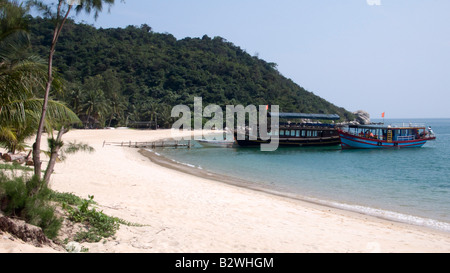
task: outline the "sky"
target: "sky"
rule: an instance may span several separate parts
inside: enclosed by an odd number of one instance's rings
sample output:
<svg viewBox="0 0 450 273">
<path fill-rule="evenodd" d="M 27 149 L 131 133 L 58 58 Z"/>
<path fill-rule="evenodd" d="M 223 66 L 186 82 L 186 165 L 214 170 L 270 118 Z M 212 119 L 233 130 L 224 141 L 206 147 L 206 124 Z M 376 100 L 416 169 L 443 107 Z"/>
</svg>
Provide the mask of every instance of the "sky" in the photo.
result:
<svg viewBox="0 0 450 273">
<path fill-rule="evenodd" d="M 178 40 L 186 37 L 219 36 L 241 48 L 251 55 L 277 64 L 278 71 L 309 91 L 349 111 L 366 110 L 373 119 L 380 118 L 384 111 L 386 118 L 450 118 L 450 0 L 231 0 L 125 0 L 125 4 L 117 0 L 114 5 L 100 14 L 97 20 L 82 14 L 73 18 L 77 21 L 83 21 L 97 27 L 110 28 L 147 24 L 156 32 L 173 34 Z"/>
</svg>

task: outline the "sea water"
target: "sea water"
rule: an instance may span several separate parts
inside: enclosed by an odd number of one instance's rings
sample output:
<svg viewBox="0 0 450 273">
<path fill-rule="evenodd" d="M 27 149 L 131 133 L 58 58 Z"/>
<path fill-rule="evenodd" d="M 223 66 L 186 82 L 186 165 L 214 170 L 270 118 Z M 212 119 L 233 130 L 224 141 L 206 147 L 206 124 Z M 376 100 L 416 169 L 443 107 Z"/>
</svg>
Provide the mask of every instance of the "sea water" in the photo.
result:
<svg viewBox="0 0 450 273">
<path fill-rule="evenodd" d="M 402 222 L 426 226 L 450 232 L 450 119 L 404 120 L 385 120 L 386 124 L 402 122 L 425 123 L 432 128 L 437 137 L 436 141 L 430 141 L 421 148 L 375 150 L 342 150 L 340 146 L 313 148 L 280 148 L 274 152 L 263 152 L 258 148 L 203 148 L 200 144 L 191 149 L 172 149 L 168 148 L 157 150 L 164 156 L 190 166 L 207 170 L 216 173 L 247 180 L 256 186 L 285 195 L 344 209 Z"/>
</svg>

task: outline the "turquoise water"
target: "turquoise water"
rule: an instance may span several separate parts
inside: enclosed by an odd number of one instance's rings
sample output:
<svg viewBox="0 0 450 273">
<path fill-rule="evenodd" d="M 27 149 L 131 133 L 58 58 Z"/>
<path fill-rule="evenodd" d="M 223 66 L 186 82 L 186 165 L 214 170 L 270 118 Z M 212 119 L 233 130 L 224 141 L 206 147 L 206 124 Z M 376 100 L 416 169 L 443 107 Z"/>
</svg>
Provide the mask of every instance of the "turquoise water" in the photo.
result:
<svg viewBox="0 0 450 273">
<path fill-rule="evenodd" d="M 437 141 L 431 141 L 421 148 L 382 150 L 341 150 L 339 146 L 323 148 L 280 148 L 274 152 L 262 152 L 257 148 L 204 148 L 197 146 L 192 149 L 165 149 L 158 151 L 168 158 L 217 173 L 245 179 L 257 185 L 289 195 L 333 206 L 394 220 L 437 228 L 443 230 L 450 231 L 450 119 L 436 119 L 424 120 L 417 119 L 413 120 L 386 120 L 387 124 L 397 122 L 425 123 L 431 126 L 437 137 Z"/>
</svg>

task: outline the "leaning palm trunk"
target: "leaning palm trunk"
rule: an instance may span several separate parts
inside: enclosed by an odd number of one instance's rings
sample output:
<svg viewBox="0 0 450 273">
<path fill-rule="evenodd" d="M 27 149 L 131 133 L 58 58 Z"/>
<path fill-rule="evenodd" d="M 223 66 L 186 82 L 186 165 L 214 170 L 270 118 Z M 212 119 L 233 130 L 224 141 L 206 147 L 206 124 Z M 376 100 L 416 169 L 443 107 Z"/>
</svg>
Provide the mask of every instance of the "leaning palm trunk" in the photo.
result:
<svg viewBox="0 0 450 273">
<path fill-rule="evenodd" d="M 48 165 L 44 175 L 44 182 L 46 186 L 49 183 L 51 174 L 53 173 L 54 167 L 56 163 L 56 161 L 58 157 L 59 152 L 63 145 L 62 139 L 63 133 L 64 135 L 67 131 L 64 127 L 63 125 L 62 127 L 58 133 L 56 140 L 52 139 L 51 138 L 50 145 L 50 157 Z"/>
<path fill-rule="evenodd" d="M 41 148 L 40 150 L 42 136 L 47 110 L 49 95 L 53 79 L 53 58 L 55 51 L 56 44 L 57 42 L 63 26 L 67 19 L 73 5 L 70 5 L 61 23 L 56 25 L 54 30 L 52 42 L 49 55 L 48 64 L 48 77 L 45 91 L 44 100 L 42 108 L 42 112 L 37 131 L 35 144 L 34 142 L 33 147 L 33 154 L 34 168 L 34 172 L 36 176 L 41 177 L 41 165 L 42 163 L 40 158 Z M 60 17 L 61 7 L 64 1 L 60 1 L 58 7 L 57 15 L 57 19 L 61 18 Z"/>
<path fill-rule="evenodd" d="M 98 13 L 102 11 L 103 3 L 113 4 L 115 0 L 83 0 L 77 1 L 57 0 L 57 5 L 55 19 L 56 24 L 53 32 L 53 36 L 50 49 L 48 61 L 48 75 L 44 98 L 44 102 L 36 136 L 36 140 L 33 147 L 34 172 L 37 177 L 41 178 L 41 162 L 40 157 L 41 149 L 40 149 L 45 120 L 45 115 L 46 117 L 50 90 L 53 80 L 53 75 L 52 71 L 53 63 L 53 57 L 55 52 L 55 48 L 63 27 L 72 9 L 75 2 L 79 2 L 76 8 L 77 12 L 84 11 L 88 13 L 94 11 L 96 19 L 98 17 Z M 28 0 L 26 1 L 30 6 L 35 6 L 46 14 L 51 14 L 51 8 L 40 0 Z M 64 6 L 68 6 L 67 10 L 63 11 Z"/>
</svg>

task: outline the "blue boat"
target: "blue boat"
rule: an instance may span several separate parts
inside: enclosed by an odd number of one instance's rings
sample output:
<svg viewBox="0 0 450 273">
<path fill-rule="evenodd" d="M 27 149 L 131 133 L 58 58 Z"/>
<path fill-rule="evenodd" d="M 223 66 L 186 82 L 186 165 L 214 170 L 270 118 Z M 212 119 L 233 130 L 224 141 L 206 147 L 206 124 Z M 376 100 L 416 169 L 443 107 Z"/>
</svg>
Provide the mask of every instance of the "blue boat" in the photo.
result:
<svg viewBox="0 0 450 273">
<path fill-rule="evenodd" d="M 423 146 L 427 141 L 436 139 L 436 138 L 431 128 L 423 125 L 413 124 L 392 125 L 376 124 L 371 124 L 369 125 L 348 125 L 346 129 L 338 129 L 342 149 L 371 149 L 394 148 L 418 148 Z"/>
</svg>

